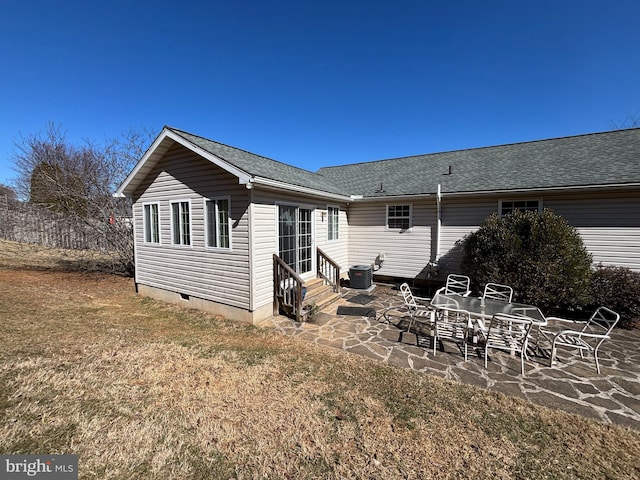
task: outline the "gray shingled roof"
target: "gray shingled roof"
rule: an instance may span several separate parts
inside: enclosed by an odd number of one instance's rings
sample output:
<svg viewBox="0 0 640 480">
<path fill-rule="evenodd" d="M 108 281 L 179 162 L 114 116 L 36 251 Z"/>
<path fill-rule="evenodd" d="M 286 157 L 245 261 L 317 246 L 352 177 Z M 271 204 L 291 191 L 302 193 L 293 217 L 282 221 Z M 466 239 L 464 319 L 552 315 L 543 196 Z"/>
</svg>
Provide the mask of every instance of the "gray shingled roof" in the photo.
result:
<svg viewBox="0 0 640 480">
<path fill-rule="evenodd" d="M 414 156 L 334 167 L 321 168 L 318 172 L 350 194 L 372 197 L 436 193 L 439 183 L 444 193 L 479 192 L 493 191 L 640 183 L 640 128 L 490 147 Z M 452 172 L 449 176 L 449 166 Z"/>
<path fill-rule="evenodd" d="M 322 168 L 315 173 L 179 130 L 169 128 L 176 134 L 250 175 L 335 194 L 371 197 L 435 194 L 439 183 L 443 193 L 464 193 L 607 185 L 640 184 L 640 129 L 630 129 L 498 146 L 422 155 Z"/>
<path fill-rule="evenodd" d="M 271 159 L 201 137 L 173 128 L 167 128 L 191 143 L 198 146 L 208 152 L 250 175 L 283 182 L 292 185 L 319 190 L 324 192 L 345 195 L 349 195 L 333 182 L 321 175 Z"/>
</svg>

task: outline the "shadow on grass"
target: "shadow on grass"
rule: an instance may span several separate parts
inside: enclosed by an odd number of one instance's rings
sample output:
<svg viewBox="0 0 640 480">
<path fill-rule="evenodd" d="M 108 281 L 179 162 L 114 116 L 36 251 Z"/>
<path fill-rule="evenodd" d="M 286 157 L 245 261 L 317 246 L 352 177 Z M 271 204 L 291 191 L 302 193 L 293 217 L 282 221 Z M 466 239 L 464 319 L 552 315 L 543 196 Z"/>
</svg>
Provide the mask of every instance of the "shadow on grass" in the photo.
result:
<svg viewBox="0 0 640 480">
<path fill-rule="evenodd" d="M 76 259 L 59 259 L 56 261 L 55 270 L 92 273 L 101 273 L 112 274 L 124 277 L 132 277 L 134 273 L 125 269 L 121 262 L 108 259 L 78 258 Z"/>
</svg>

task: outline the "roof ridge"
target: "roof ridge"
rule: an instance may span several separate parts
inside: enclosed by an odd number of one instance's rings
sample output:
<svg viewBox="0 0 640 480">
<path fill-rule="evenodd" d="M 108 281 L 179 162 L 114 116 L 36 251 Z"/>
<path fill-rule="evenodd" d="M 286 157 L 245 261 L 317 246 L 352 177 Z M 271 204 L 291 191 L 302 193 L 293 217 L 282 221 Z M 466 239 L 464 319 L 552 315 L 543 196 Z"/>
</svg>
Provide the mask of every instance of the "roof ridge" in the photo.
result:
<svg viewBox="0 0 640 480">
<path fill-rule="evenodd" d="M 541 139 L 492 145 L 488 145 L 480 147 L 474 147 L 463 149 L 458 149 L 403 156 L 376 160 L 373 160 L 322 167 L 317 171 L 341 168 L 353 166 L 387 162 L 392 162 L 400 160 L 409 159 L 464 152 L 469 152 L 507 147 L 530 144 L 570 139 L 592 136 L 621 133 L 636 130 L 640 130 L 640 127 L 635 127 L 631 128 L 617 129 L 607 131 L 595 132 L 574 135 L 570 135 Z"/>
</svg>

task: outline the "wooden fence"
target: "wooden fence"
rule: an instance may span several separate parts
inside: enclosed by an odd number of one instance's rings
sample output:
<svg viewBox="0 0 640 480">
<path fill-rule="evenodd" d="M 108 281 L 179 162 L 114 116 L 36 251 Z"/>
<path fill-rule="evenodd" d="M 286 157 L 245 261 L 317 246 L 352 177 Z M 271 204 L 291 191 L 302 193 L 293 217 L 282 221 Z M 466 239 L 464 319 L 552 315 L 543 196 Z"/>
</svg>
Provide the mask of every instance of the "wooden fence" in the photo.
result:
<svg viewBox="0 0 640 480">
<path fill-rule="evenodd" d="M 38 206 L 17 202 L 8 202 L 0 197 L 0 238 L 23 243 L 39 244 L 53 248 L 103 250 L 110 249 L 101 235 L 96 235 L 96 229 L 91 226 Z"/>
</svg>

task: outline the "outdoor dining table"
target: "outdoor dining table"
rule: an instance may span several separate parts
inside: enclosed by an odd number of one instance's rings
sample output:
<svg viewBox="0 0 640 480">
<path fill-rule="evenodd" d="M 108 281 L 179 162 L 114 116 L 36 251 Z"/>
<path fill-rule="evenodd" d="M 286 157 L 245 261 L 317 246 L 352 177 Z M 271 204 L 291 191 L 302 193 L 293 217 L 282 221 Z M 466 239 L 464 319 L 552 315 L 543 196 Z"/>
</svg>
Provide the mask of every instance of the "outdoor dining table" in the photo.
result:
<svg viewBox="0 0 640 480">
<path fill-rule="evenodd" d="M 501 313 L 525 317 L 531 321 L 534 328 L 547 325 L 547 321 L 540 309 L 532 305 L 513 302 L 506 302 L 493 299 L 484 299 L 480 297 L 463 296 L 454 294 L 437 294 L 430 300 L 430 305 L 434 310 L 444 312 L 448 310 L 463 310 L 468 312 L 471 319 L 475 321 L 478 328 L 484 331 L 487 329 L 485 322 L 490 322 L 494 314 Z M 476 328 L 471 323 L 468 328 Z"/>
</svg>

